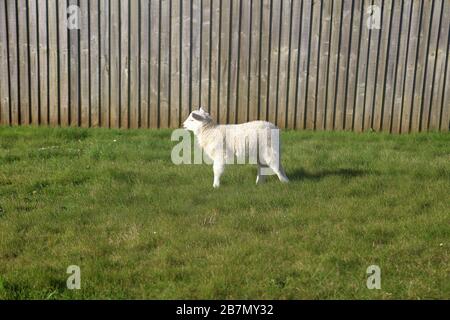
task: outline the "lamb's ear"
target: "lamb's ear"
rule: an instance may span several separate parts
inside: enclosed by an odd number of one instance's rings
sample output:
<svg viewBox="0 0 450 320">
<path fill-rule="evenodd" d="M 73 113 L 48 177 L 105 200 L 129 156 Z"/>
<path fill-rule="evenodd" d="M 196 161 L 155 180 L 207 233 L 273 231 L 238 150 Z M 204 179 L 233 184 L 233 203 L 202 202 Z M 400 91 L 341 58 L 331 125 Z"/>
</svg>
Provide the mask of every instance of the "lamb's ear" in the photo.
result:
<svg viewBox="0 0 450 320">
<path fill-rule="evenodd" d="M 203 117 L 195 113 L 192 113 L 192 117 L 196 120 L 198 121 L 202 121 L 205 120 Z"/>
</svg>

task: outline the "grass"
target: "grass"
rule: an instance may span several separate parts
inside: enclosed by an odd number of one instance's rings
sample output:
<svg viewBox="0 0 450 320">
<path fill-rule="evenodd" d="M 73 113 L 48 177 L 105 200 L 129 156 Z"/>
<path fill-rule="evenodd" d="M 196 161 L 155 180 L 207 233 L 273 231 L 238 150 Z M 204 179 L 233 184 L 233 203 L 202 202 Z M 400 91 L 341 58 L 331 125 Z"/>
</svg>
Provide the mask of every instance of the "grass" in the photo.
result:
<svg viewBox="0 0 450 320">
<path fill-rule="evenodd" d="M 450 135 L 434 133 L 397 136 L 373 133 L 358 134 L 346 132 L 283 132 L 283 162 L 292 183 L 284 186 L 272 177 L 262 186 L 255 186 L 256 168 L 251 166 L 228 166 L 219 190 L 212 189 L 212 168 L 206 165 L 173 165 L 170 159 L 171 148 L 177 143 L 170 141 L 170 131 L 30 128 L 0 128 L 0 299 L 59 299 L 124 298 L 143 299 L 201 298 L 348 299 L 407 299 L 450 298 Z M 381 267 L 381 290 L 370 290 L 366 288 L 367 267 L 374 264 Z M 81 290 L 67 290 L 66 284 L 68 265 L 78 265 L 81 269 Z"/>
</svg>

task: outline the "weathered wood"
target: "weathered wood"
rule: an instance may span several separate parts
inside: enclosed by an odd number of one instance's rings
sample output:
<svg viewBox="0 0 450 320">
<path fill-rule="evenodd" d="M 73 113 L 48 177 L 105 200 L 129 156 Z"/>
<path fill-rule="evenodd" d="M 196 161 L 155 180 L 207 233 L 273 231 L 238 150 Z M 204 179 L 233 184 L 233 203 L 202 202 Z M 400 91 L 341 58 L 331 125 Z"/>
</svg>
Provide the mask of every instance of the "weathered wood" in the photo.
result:
<svg viewBox="0 0 450 320">
<path fill-rule="evenodd" d="M 7 20 L 6 5 L 6 1 L 0 1 L 0 76 L 0 124 L 5 125 L 10 125 L 9 109 L 10 111 L 9 86 L 8 47 Z"/>
<path fill-rule="evenodd" d="M 100 6 L 99 10 L 100 14 L 100 27 L 99 31 L 100 49 L 100 125 L 103 127 L 110 127 L 109 117 L 110 115 L 110 103 L 109 99 L 110 95 L 109 76 L 109 62 L 110 64 L 109 55 L 109 6 L 110 4 L 108 0 L 100 0 Z"/>
<path fill-rule="evenodd" d="M 410 132 L 416 132 L 420 131 L 421 120 L 422 112 L 423 90 L 426 72 L 426 66 L 428 55 L 428 39 L 429 39 L 432 20 L 432 6 L 435 1 L 426 1 L 423 3 L 419 41 L 419 49 L 418 56 L 416 60 L 416 74 L 413 100 L 412 105 L 412 115 Z"/>
<path fill-rule="evenodd" d="M 119 128 L 120 126 L 120 77 L 120 31 L 120 0 L 110 0 L 110 50 L 109 48 L 110 56 L 110 126 L 113 128 Z"/>
<path fill-rule="evenodd" d="M 26 26 L 28 13 L 26 0 L 17 0 L 18 20 L 18 25 L 21 26 L 24 21 L 24 27 L 18 27 L 18 43 L 19 51 L 18 55 L 19 59 L 19 77 L 20 97 L 19 101 L 20 113 L 20 124 L 29 124 L 31 119 L 30 108 L 30 96 L 29 61 L 29 48 L 28 35 Z"/>
<path fill-rule="evenodd" d="M 443 19 L 441 22 L 441 26 L 439 42 L 438 46 L 436 66 L 434 76 L 434 86 L 433 95 L 430 113 L 430 123 L 429 130 L 439 130 L 442 116 L 442 99 L 445 88 L 446 68 L 446 61 L 449 54 L 448 49 L 449 43 L 450 23 L 450 19 Z M 442 17 L 450 17 L 450 1 L 444 1 L 444 5 Z M 449 108 L 448 104 L 446 107 Z"/>
<path fill-rule="evenodd" d="M 145 128 L 150 127 L 148 122 L 149 116 L 148 112 L 149 110 L 149 76 L 150 78 L 149 69 L 150 50 L 149 23 L 149 16 L 150 0 L 140 0 L 140 12 L 141 16 L 140 23 L 140 59 L 139 63 L 140 75 L 139 83 L 140 89 L 140 120 L 139 118 L 140 127 Z"/>
<path fill-rule="evenodd" d="M 89 100 L 90 96 L 89 94 L 90 82 L 89 73 L 90 69 L 89 62 L 89 11 L 88 13 L 89 5 L 89 0 L 80 0 L 79 3 L 81 16 L 80 17 L 81 28 L 80 29 L 80 94 L 81 98 L 80 113 L 80 122 L 82 127 L 89 127 L 90 105 Z"/>
<path fill-rule="evenodd" d="M 212 12 L 211 21 L 211 56 L 209 69 L 210 79 L 209 97 L 210 99 L 210 113 L 212 118 L 217 122 L 219 122 L 219 106 L 218 104 L 220 97 L 219 98 L 220 90 L 219 85 L 221 80 L 219 79 L 220 67 L 220 52 L 219 45 L 221 38 L 221 26 L 222 28 L 221 19 L 221 0 L 211 0 L 211 14 Z"/>
<path fill-rule="evenodd" d="M 218 97 L 218 111 L 219 119 L 218 119 L 220 123 L 227 123 L 227 109 L 228 103 L 229 69 L 230 57 L 229 53 L 230 39 L 230 31 L 231 1 L 220 0 L 221 19 L 220 42 L 220 54 L 219 69 L 218 78 L 220 82 L 219 87 L 220 91 Z"/>
<path fill-rule="evenodd" d="M 358 50 L 357 54 L 359 54 L 358 60 L 355 89 L 355 100 L 353 108 L 354 108 L 353 127 L 355 131 L 360 132 L 363 130 L 364 120 L 364 112 L 366 95 L 366 91 L 368 56 L 370 42 L 371 30 L 365 26 L 368 15 L 366 12 L 367 9 L 371 3 L 371 0 L 363 0 L 362 5 L 363 18 L 362 22 L 363 26 L 361 32 L 358 46 Z"/>
<path fill-rule="evenodd" d="M 69 28 L 68 32 L 69 42 L 69 110 L 69 115 L 70 119 L 69 122 L 71 126 L 79 126 L 80 122 L 80 80 L 79 76 L 80 72 L 79 58 L 79 39 L 80 29 L 76 28 Z M 78 0 L 69 0 L 69 6 L 78 6 Z M 64 6 L 61 2 L 59 6 Z M 68 12 L 72 14 L 76 14 L 77 13 Z"/>
<path fill-rule="evenodd" d="M 296 128 L 305 129 L 306 127 L 307 99 L 309 67 L 310 51 L 309 49 L 311 41 L 312 3 L 311 0 L 304 0 L 301 31 L 301 37 L 300 44 L 301 42 L 298 76 L 297 104 Z"/>
<path fill-rule="evenodd" d="M 67 19 L 68 15 L 67 11 L 68 3 L 66 0 L 58 0 L 58 71 L 59 100 L 60 118 L 60 123 L 63 127 L 69 125 L 70 116 L 69 115 L 70 110 L 69 101 L 69 93 L 70 81 L 69 77 L 71 70 L 69 63 L 69 31 L 67 23 Z"/>
<path fill-rule="evenodd" d="M 335 103 L 333 121 L 333 129 L 342 130 L 345 128 L 346 122 L 346 118 L 348 78 L 350 70 L 350 61 L 352 45 L 352 40 L 353 24 L 356 17 L 354 13 L 354 2 L 351 0 L 344 0 L 343 6 L 342 21 L 346 21 L 348 22 L 343 24 L 340 37 L 341 47 L 340 45 L 337 73 L 337 81 Z"/>
<path fill-rule="evenodd" d="M 258 88 L 259 96 L 258 107 L 259 119 L 264 120 L 268 119 L 267 105 L 268 105 L 269 80 L 270 66 L 270 59 L 271 53 L 270 48 L 271 22 L 271 18 L 272 0 L 262 0 L 262 12 L 261 39 L 260 55 L 259 76 L 259 81 Z"/>
<path fill-rule="evenodd" d="M 29 28 L 29 69 L 30 93 L 30 122 L 34 125 L 39 125 L 39 73 L 38 66 L 39 68 L 38 57 L 38 23 L 37 19 L 38 15 L 37 6 L 36 0 L 27 0 L 28 6 L 28 15 L 27 13 Z"/>
<path fill-rule="evenodd" d="M 129 63 L 130 67 L 129 71 L 130 71 L 129 77 L 130 81 L 129 86 L 129 106 L 130 128 L 138 128 L 140 115 L 139 114 L 139 71 L 140 73 L 139 64 L 139 16 L 140 14 L 139 1 L 135 0 L 130 1 L 130 27 L 129 34 L 130 48 Z"/>
<path fill-rule="evenodd" d="M 381 29 L 373 28 L 371 30 L 369 47 L 370 46 L 368 61 L 367 79 L 365 85 L 365 93 L 364 112 L 363 127 L 362 129 L 366 131 L 372 129 L 373 117 L 375 99 L 375 92 L 378 79 L 377 76 L 379 62 L 378 55 L 380 46 L 381 36 Z M 369 12 L 369 14 L 377 14 L 375 10 L 379 10 L 378 12 L 382 14 L 382 0 L 374 0 L 371 5 L 376 7 L 372 7 L 372 12 Z M 381 21 L 374 21 L 375 23 L 377 22 L 381 23 Z"/>
<path fill-rule="evenodd" d="M 392 14 L 394 2 L 393 0 L 386 0 L 382 2 L 382 9 L 383 13 L 381 31 L 381 36 L 379 54 L 379 59 L 377 75 L 377 79 L 375 97 L 373 128 L 376 131 L 380 131 L 382 127 L 383 110 L 384 106 L 386 74 L 388 64 L 390 43 L 391 39 L 391 32 L 390 32 L 392 21 Z"/>
<path fill-rule="evenodd" d="M 334 17 L 332 12 L 333 8 L 333 1 L 326 1 L 323 3 L 322 12 L 321 33 L 319 47 L 320 45 L 320 53 L 319 58 L 317 86 L 318 89 L 314 116 L 315 122 L 314 129 L 323 130 L 325 129 L 326 119 L 325 119 L 327 107 L 327 90 L 329 83 L 329 74 L 330 50 L 332 19 L 338 19 L 339 17 Z"/>
<path fill-rule="evenodd" d="M 362 29 L 361 26 L 365 27 L 363 21 L 362 22 L 364 12 L 363 7 L 363 0 L 356 0 L 354 4 L 353 13 L 352 37 L 351 37 L 349 62 L 348 67 L 348 72 L 346 80 L 347 82 L 347 91 L 344 98 L 345 104 L 344 127 L 345 130 L 353 130 L 354 126 L 353 125 L 354 121 L 356 98 L 356 92 L 358 80 L 358 68 L 359 60 L 360 42 Z"/>
<path fill-rule="evenodd" d="M 420 30 L 419 29 L 421 21 L 421 10 L 423 3 L 422 1 L 413 1 L 411 23 L 409 41 L 405 85 L 403 96 L 403 110 L 402 117 L 401 132 L 408 133 L 410 130 L 414 89 L 416 69 L 416 59 L 418 54 L 419 34 Z"/>
<path fill-rule="evenodd" d="M 425 70 L 425 76 L 423 84 L 422 110 L 420 130 L 421 131 L 430 129 L 429 128 L 433 90 L 435 84 L 434 79 L 434 75 L 436 71 L 436 65 L 437 59 L 436 59 L 440 34 L 441 23 L 443 18 L 441 14 L 443 11 L 443 2 L 449 0 L 435 0 L 432 14 L 430 34 L 428 48 L 428 53 Z"/>
<path fill-rule="evenodd" d="M 120 126 L 123 128 L 130 128 L 129 107 L 129 1 L 123 0 L 120 3 L 120 48 L 121 53 L 120 60 Z"/>
<path fill-rule="evenodd" d="M 57 18 L 58 14 L 56 0 L 48 0 L 48 32 L 49 54 L 49 111 L 50 123 L 53 127 L 59 124 L 60 113 L 58 102 L 58 91 L 59 87 L 58 74 L 58 34 L 57 30 L 59 26 L 58 27 Z"/>
<path fill-rule="evenodd" d="M 381 131 L 400 133 L 436 130 L 449 131 L 450 67 L 449 59 L 450 3 L 445 0 L 416 1 L 412 0 L 192 0 L 2 0 L 0 4 L 0 123 L 5 125 L 30 124 L 92 127 L 153 128 L 179 127 L 192 109 L 203 106 L 218 123 L 239 123 L 259 119 L 271 121 L 281 128 L 328 130 Z M 380 14 L 381 29 L 369 25 Z"/>
<path fill-rule="evenodd" d="M 99 39 L 99 1 L 89 0 L 90 10 L 90 15 L 89 19 L 90 29 L 90 77 L 91 81 L 90 86 L 90 125 L 93 127 L 98 127 L 100 124 L 100 87 L 99 89 L 100 81 L 100 69 L 99 50 L 100 46 Z"/>
<path fill-rule="evenodd" d="M 211 43 L 210 34 L 212 26 L 211 23 L 211 6 L 212 0 L 201 0 L 200 6 L 201 22 L 201 63 L 200 70 L 201 74 L 200 79 L 200 97 L 199 104 L 206 110 L 211 110 L 209 95 L 209 88 L 210 82 L 209 73 L 210 57 Z"/>
<path fill-rule="evenodd" d="M 408 35 L 409 35 L 410 19 L 409 18 L 412 12 L 412 0 L 405 0 L 402 12 L 402 23 L 400 31 L 400 44 L 396 69 L 396 76 L 394 94 L 394 101 L 393 110 L 391 118 L 391 132 L 396 133 L 400 133 L 401 127 L 401 116 L 403 104 L 404 88 L 404 84 L 406 76 L 407 65 Z"/>
<path fill-rule="evenodd" d="M 150 117 L 149 124 L 151 128 L 158 128 L 160 124 L 159 123 L 159 116 L 160 112 L 159 107 L 159 95 L 160 85 L 158 81 L 160 76 L 159 64 L 160 60 L 160 53 L 159 49 L 160 43 L 159 19 L 160 1 L 151 0 L 150 17 L 150 79 Z M 188 86 L 186 92 L 189 93 L 189 89 Z M 186 43 L 187 47 L 187 49 L 190 43 Z"/>
<path fill-rule="evenodd" d="M 190 77 L 191 83 L 190 82 L 191 89 L 190 96 L 190 110 L 198 109 L 200 101 L 200 67 L 201 69 L 200 60 L 200 52 L 201 45 L 200 41 L 201 31 L 201 11 L 200 0 L 190 0 L 191 4 L 190 11 L 191 9 L 190 18 L 190 43 L 191 65 L 191 73 Z"/>
<path fill-rule="evenodd" d="M 238 82 L 239 54 L 239 29 L 241 21 L 240 18 L 240 5 L 241 1 L 237 0 L 230 0 L 231 5 L 230 24 L 229 54 L 228 77 L 228 91 L 227 95 L 228 99 L 227 108 L 228 113 L 227 120 L 228 123 L 237 123 L 237 104 L 238 86 Z"/>
<path fill-rule="evenodd" d="M 180 126 L 181 100 L 180 102 L 181 78 L 181 45 L 181 25 L 182 21 L 180 16 L 181 0 L 171 0 L 171 17 L 170 21 L 171 25 L 171 43 L 170 47 L 171 53 L 171 75 L 170 73 L 171 81 L 170 108 L 170 125 L 172 128 L 176 128 Z"/>
<path fill-rule="evenodd" d="M 279 66 L 277 74 L 278 82 L 278 88 L 277 93 L 278 95 L 276 107 L 276 125 L 282 128 L 286 128 L 286 122 L 287 110 L 286 110 L 288 94 L 288 66 L 290 58 L 290 41 L 291 23 L 292 25 L 291 16 L 292 0 L 283 0 L 283 3 L 281 15 L 281 20 L 279 46 Z"/>
<path fill-rule="evenodd" d="M 280 49 L 280 42 L 282 27 L 281 29 L 282 17 L 282 5 L 284 1 L 279 1 L 275 0 L 272 2 L 271 17 L 271 30 L 269 33 L 270 53 L 268 83 L 267 104 L 266 108 L 267 112 L 267 120 L 273 123 L 276 122 L 277 113 L 276 106 L 277 108 L 278 88 L 278 72 Z"/>
<path fill-rule="evenodd" d="M 170 11 L 169 0 L 162 0 L 161 3 L 160 14 L 161 20 L 160 27 L 161 25 L 160 36 L 160 77 L 159 81 L 160 93 L 159 91 L 160 96 L 159 100 L 160 110 L 160 118 L 159 120 L 161 128 L 168 128 L 170 124 L 169 121 L 170 106 L 169 105 L 170 83 L 169 64 L 170 64 L 169 55 L 170 45 L 169 47 L 170 36 L 169 32 L 170 20 Z M 196 47 L 200 48 L 199 43 Z"/>
<path fill-rule="evenodd" d="M 39 101 L 40 107 L 39 120 L 39 124 L 43 125 L 47 125 L 49 120 L 48 115 L 49 117 L 48 102 L 49 98 L 48 91 L 48 47 L 47 43 L 48 39 L 47 28 L 47 1 L 37 1 L 38 7 L 38 16 L 39 20 L 38 31 L 38 37 L 39 41 L 38 45 L 39 53 Z"/>
<path fill-rule="evenodd" d="M 239 44 L 239 71 L 237 75 L 238 79 L 238 85 L 237 90 L 238 94 L 237 109 L 237 123 L 242 123 L 246 122 L 248 118 L 249 82 L 249 54 L 251 37 L 250 30 L 250 26 L 251 0 L 241 0 L 241 12 Z"/>
<path fill-rule="evenodd" d="M 341 41 L 342 37 L 341 24 L 344 17 L 343 10 L 344 1 L 334 1 L 332 16 L 331 36 L 330 45 L 330 52 L 328 74 L 328 81 L 325 90 L 327 90 L 326 96 L 327 98 L 324 119 L 325 117 L 325 122 L 324 126 L 326 130 L 334 130 L 334 121 L 336 105 L 338 77 L 339 73 L 340 52 L 342 45 Z M 349 19 L 347 8 L 345 19 Z"/>
</svg>

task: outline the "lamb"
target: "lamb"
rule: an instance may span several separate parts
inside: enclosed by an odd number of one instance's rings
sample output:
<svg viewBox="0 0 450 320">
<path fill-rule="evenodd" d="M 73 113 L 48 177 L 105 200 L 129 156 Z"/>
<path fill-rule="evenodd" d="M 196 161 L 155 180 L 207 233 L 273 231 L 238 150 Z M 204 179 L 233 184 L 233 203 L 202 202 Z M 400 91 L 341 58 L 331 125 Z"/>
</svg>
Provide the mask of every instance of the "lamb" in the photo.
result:
<svg viewBox="0 0 450 320">
<path fill-rule="evenodd" d="M 197 139 L 200 146 L 213 163 L 214 180 L 213 187 L 217 189 L 220 185 L 220 178 L 224 171 L 225 164 L 234 163 L 235 156 L 240 160 L 245 162 L 245 157 L 249 155 L 249 161 L 253 160 L 258 166 L 256 185 L 263 182 L 268 171 L 275 173 L 281 182 L 285 183 L 290 182 L 279 160 L 280 158 L 278 129 L 274 124 L 264 121 L 255 121 L 234 125 L 217 125 L 206 111 L 202 108 L 192 112 L 184 122 L 183 127 L 188 130 L 193 132 Z"/>
</svg>

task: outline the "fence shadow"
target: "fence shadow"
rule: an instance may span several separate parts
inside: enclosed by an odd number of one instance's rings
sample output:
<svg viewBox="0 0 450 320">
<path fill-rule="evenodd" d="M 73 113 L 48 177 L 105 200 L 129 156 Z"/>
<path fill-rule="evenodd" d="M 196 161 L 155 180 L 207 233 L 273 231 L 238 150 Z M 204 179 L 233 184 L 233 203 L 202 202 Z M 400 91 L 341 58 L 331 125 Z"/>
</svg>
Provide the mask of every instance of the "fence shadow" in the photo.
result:
<svg viewBox="0 0 450 320">
<path fill-rule="evenodd" d="M 302 169 L 295 169 L 292 171 L 287 172 L 289 179 L 293 181 L 300 180 L 308 179 L 313 180 L 319 180 L 326 177 L 331 176 L 339 176 L 349 178 L 368 175 L 371 173 L 365 170 L 346 168 L 331 170 L 323 170 L 315 172 L 311 172 L 301 168 Z"/>
</svg>

